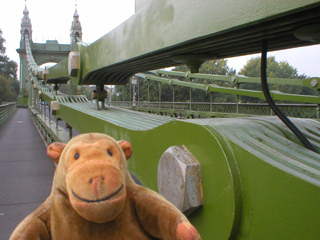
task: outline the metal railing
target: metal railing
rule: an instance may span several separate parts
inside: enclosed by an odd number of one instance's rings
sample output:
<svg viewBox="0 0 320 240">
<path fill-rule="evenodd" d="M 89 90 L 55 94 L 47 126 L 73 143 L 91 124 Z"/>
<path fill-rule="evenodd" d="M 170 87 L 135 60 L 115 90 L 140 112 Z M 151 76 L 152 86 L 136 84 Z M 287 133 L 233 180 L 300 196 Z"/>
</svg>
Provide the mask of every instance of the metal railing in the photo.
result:
<svg viewBox="0 0 320 240">
<path fill-rule="evenodd" d="M 241 103 L 240 96 L 254 97 L 265 100 L 263 92 L 256 90 L 240 89 L 240 85 L 246 83 L 260 83 L 260 78 L 242 76 L 240 75 L 229 76 L 206 74 L 196 74 L 181 72 L 162 70 L 158 70 L 142 74 L 143 73 L 135 74 L 134 78 L 138 78 L 143 84 L 147 83 L 148 85 L 143 95 L 147 95 L 147 101 L 141 101 L 139 89 L 137 94 L 133 89 L 133 95 L 139 97 L 136 101 L 134 96 L 132 101 L 123 102 L 117 102 L 113 101 L 108 104 L 119 107 L 132 108 L 136 110 L 163 115 L 169 115 L 173 117 L 189 118 L 216 117 L 229 117 L 248 116 L 265 115 L 263 116 L 273 115 L 273 112 L 267 103 Z M 278 103 L 277 105 L 284 114 L 291 117 L 319 119 L 319 115 L 320 97 L 315 95 L 308 95 L 290 94 L 272 90 L 271 94 L 274 100 L 289 102 L 298 102 L 294 104 L 290 103 Z M 320 78 L 300 79 L 270 78 L 268 83 L 283 85 L 291 85 L 310 88 L 314 90 L 319 90 L 318 82 Z M 175 99 L 175 86 L 180 86 L 190 88 L 190 97 L 183 102 L 177 102 Z M 215 93 L 232 94 L 236 96 L 236 102 L 221 103 L 213 102 L 213 94 Z M 202 90 L 204 94 L 210 94 L 210 102 L 192 102 L 192 89 Z M 161 84 L 167 84 L 172 86 L 172 101 L 168 102 L 161 101 Z M 150 102 L 150 82 L 159 82 L 159 100 L 155 102 Z M 216 80 L 232 83 L 229 87 L 216 85 Z M 207 80 L 203 82 L 198 82 L 198 79 Z M 179 79 L 173 78 L 178 77 Z"/>
<path fill-rule="evenodd" d="M 147 102 L 137 101 L 135 110 L 165 115 L 185 117 L 185 118 L 192 117 L 210 117 L 228 115 L 228 116 L 251 115 L 262 115 L 267 116 L 274 115 L 268 104 L 264 103 L 220 103 L 198 102 Z M 279 104 L 277 105 L 288 117 L 319 119 L 319 108 L 317 104 Z M 111 101 L 107 103 L 112 106 L 127 108 L 132 108 L 132 101 Z"/>
<path fill-rule="evenodd" d="M 15 103 L 5 103 L 1 105 L 0 106 L 0 126 L 2 126 L 5 122 L 15 111 L 17 107 L 17 103 L 13 102 Z"/>
<path fill-rule="evenodd" d="M 238 97 L 241 96 L 253 97 L 265 100 L 265 97 L 262 91 L 245 89 L 240 89 L 240 85 L 244 83 L 259 83 L 259 78 L 236 75 L 232 76 L 204 74 L 193 74 L 181 72 L 160 70 L 156 71 L 151 71 L 147 74 L 138 73 L 134 75 L 138 78 L 163 84 L 170 84 L 172 87 L 177 86 L 187 87 L 191 89 L 196 89 L 201 90 L 205 93 L 215 93 L 232 94 Z M 290 94 L 277 91 L 269 91 L 274 101 L 284 101 L 304 103 L 320 104 L 320 96 L 310 95 Z M 304 86 L 314 90 L 319 90 L 320 88 L 319 81 L 320 83 L 320 78 L 298 79 L 274 78 L 268 79 L 268 83 L 283 85 Z M 225 81 L 226 82 L 233 83 L 234 87 L 223 87 L 213 83 L 201 83 L 190 81 L 193 79 L 200 79 Z M 185 80 L 180 80 L 172 77 L 183 77 Z"/>
</svg>

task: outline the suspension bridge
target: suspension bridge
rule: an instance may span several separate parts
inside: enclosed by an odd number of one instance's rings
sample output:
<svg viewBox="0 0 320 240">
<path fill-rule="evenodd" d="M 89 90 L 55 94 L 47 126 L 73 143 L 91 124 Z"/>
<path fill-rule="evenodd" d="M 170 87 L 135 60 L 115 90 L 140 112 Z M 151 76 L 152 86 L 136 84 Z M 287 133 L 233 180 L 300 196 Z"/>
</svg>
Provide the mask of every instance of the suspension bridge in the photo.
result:
<svg viewBox="0 0 320 240">
<path fill-rule="evenodd" d="M 77 133 L 98 132 L 105 133 L 119 140 L 124 139 L 131 142 L 134 150 L 133 158 L 128 161 L 130 171 L 144 185 L 160 193 L 185 213 L 204 239 L 318 239 L 319 234 L 320 164 L 320 151 L 319 96 L 312 96 L 287 94 L 266 89 L 259 91 L 240 89 L 243 83 L 259 83 L 264 80 L 271 84 L 286 84 L 306 87 L 318 91 L 320 78 L 297 79 L 263 79 L 263 62 L 261 78 L 252 78 L 237 75 L 229 76 L 198 74 L 199 68 L 204 61 L 262 52 L 262 59 L 270 51 L 310 45 L 319 43 L 320 0 L 290 1 L 216 1 L 152 1 L 148 3 L 136 0 L 137 12 L 131 18 L 93 43 L 88 45 L 82 41 L 82 31 L 78 12 L 74 13 L 71 31 L 71 45 L 61 44 L 56 41 L 48 41 L 44 44 L 34 43 L 32 39 L 32 28 L 27 7 L 23 12 L 19 53 L 21 61 L 20 73 L 21 91 L 17 106 L 27 106 L 16 110 L 17 104 L 11 102 L 0 107 L 0 120 L 1 146 L 1 192 L 6 192 L 0 203 L 0 219 L 6 240 L 17 224 L 49 194 L 54 167 L 45 156 L 45 148 L 41 142 L 41 138 L 48 144 L 55 141 L 66 142 Z M 151 103 L 149 90 L 146 101 L 141 102 L 132 95 L 132 101 L 122 102 L 105 102 L 108 96 L 104 85 L 132 85 L 133 92 L 137 80 L 159 84 L 159 100 Z M 210 96 L 211 101 L 207 103 L 192 102 L 192 90 L 187 103 L 175 102 L 175 86 L 197 89 Z M 268 104 L 244 104 L 239 102 L 224 104 L 215 103 L 212 96 L 217 92 L 236 95 L 237 99 L 247 96 L 268 100 Z M 172 102 L 161 102 L 161 86 L 165 84 L 172 86 Z M 162 69 L 181 63 L 186 64 L 190 70 L 186 73 L 170 71 Z M 85 86 L 96 85 L 93 102 L 83 95 Z M 49 69 L 43 69 L 38 66 L 49 61 L 59 62 Z M 284 104 L 272 107 L 272 101 L 289 101 L 297 104 Z M 214 81 L 226 81 L 231 87 L 218 86 Z M 207 79 L 207 84 L 198 83 L 195 79 Z M 283 120 L 282 115 L 292 116 Z"/>
</svg>

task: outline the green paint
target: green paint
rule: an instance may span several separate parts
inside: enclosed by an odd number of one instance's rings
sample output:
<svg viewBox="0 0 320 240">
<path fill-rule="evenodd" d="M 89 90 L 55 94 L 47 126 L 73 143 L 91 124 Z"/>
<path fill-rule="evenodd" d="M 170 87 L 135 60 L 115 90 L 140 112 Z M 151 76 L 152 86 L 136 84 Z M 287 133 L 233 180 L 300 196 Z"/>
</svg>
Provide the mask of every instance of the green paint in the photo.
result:
<svg viewBox="0 0 320 240">
<path fill-rule="evenodd" d="M 173 66 L 177 64 L 173 59 L 178 56 L 209 55 L 218 59 L 261 52 L 261 39 L 268 39 L 269 51 L 315 44 L 314 42 L 309 42 L 295 38 L 293 32 L 299 27 L 310 22 L 317 22 L 320 16 L 320 0 L 298 0 L 240 1 L 228 0 L 213 2 L 209 1 L 199 4 L 198 0 L 189 2 L 172 0 L 166 1 L 154 1 L 139 11 L 119 26 L 91 44 L 77 43 L 73 50 L 81 55 L 80 73 L 75 82 L 81 85 L 95 85 L 102 84 L 119 85 L 127 83 L 130 76 L 136 73 Z M 55 68 L 63 71 L 66 65 L 60 62 Z M 278 40 L 285 39 L 285 43 Z"/>
<path fill-rule="evenodd" d="M 157 190 L 157 166 L 162 153 L 171 146 L 184 145 L 201 164 L 203 185 L 204 202 L 203 207 L 192 214 L 189 219 L 197 228 L 204 239 L 317 239 L 320 234 L 320 210 L 319 206 L 320 192 L 320 172 L 319 155 L 302 147 L 294 135 L 289 132 L 275 117 L 264 118 L 202 119 L 181 120 L 110 107 L 105 110 L 99 110 L 82 96 L 56 95 L 49 87 L 40 85 L 36 78 L 31 78 L 36 88 L 31 88 L 30 101 L 37 108 L 43 108 L 37 101 L 37 91 L 41 89 L 40 98 L 49 104 L 54 100 L 58 102 L 56 117 L 61 119 L 81 133 L 92 132 L 106 133 L 118 140 L 125 139 L 132 143 L 134 151 L 133 157 L 127 161 L 130 169 L 148 188 Z M 73 85 L 125 84 L 130 76 L 135 73 L 175 65 L 173 59 L 175 55 L 214 54 L 218 58 L 222 58 L 258 52 L 261 47 L 261 39 L 269 39 L 270 50 L 274 50 L 312 44 L 295 39 L 292 34 L 293 30 L 309 21 L 318 21 L 320 14 L 320 0 L 301 0 L 239 1 L 229 0 L 212 2 L 208 1 L 188 1 L 165 0 L 167 1 L 154 1 L 118 27 L 89 46 L 79 42 L 74 47 L 74 51 L 80 54 L 80 70 L 78 76 L 72 79 Z M 263 98 L 260 92 L 245 90 L 225 88 L 151 76 L 152 80 L 175 85 L 185 86 L 209 92 L 222 92 Z M 320 123 L 316 121 L 293 119 L 313 143 L 316 149 L 320 150 Z M 44 129 L 49 141 L 59 139 L 55 124 L 47 124 L 48 120 L 41 114 L 34 114 L 39 126 Z M 49 79 L 68 77 L 67 58 L 49 70 Z M 291 100 L 300 98 L 272 92 L 275 100 Z M 236 76 L 235 83 L 258 80 Z M 319 97 L 303 97 L 304 101 L 319 103 Z M 311 85 L 303 82 L 289 81 L 293 84 Z M 286 37 L 288 43 L 283 47 L 282 37 Z"/>
<path fill-rule="evenodd" d="M 295 239 L 295 235 L 302 239 L 315 239 L 320 233 L 317 227 L 320 223 L 318 216 L 320 212 L 318 207 L 320 180 L 320 170 L 319 155 L 308 150 L 299 145 L 295 138 L 275 117 L 261 118 L 216 119 L 180 120 L 162 116 L 158 116 L 113 108 L 97 111 L 94 104 L 88 103 L 70 103 L 61 96 L 59 100 L 59 109 L 56 116 L 67 122 L 81 133 L 90 132 L 100 132 L 108 134 L 119 140 L 124 139 L 132 143 L 134 151 L 133 157 L 128 162 L 130 170 L 149 188 L 157 190 L 157 166 L 162 153 L 171 146 L 178 145 L 185 145 L 188 149 L 201 164 L 204 196 L 204 203 L 203 207 L 190 216 L 190 220 L 199 230 L 204 239 L 258 239 L 262 236 L 266 239 Z M 303 122 L 302 132 L 308 132 L 311 139 L 319 139 L 320 122 L 310 120 Z M 320 151 L 320 142 L 316 140 L 315 145 Z M 298 125 L 300 120 L 294 120 Z"/>
<path fill-rule="evenodd" d="M 189 79 L 202 79 L 217 80 L 229 82 L 234 84 L 255 83 L 261 83 L 261 78 L 259 77 L 249 77 L 241 75 L 235 75 L 231 76 L 225 75 L 226 76 L 221 75 L 207 74 L 194 73 L 190 73 L 171 71 L 162 70 L 158 70 L 156 71 L 151 71 L 152 73 L 157 74 L 163 74 L 171 76 L 174 76 L 185 77 Z M 312 77 L 314 78 L 302 79 L 279 78 L 268 78 L 268 84 L 288 85 L 303 86 L 308 87 L 314 89 L 320 89 L 320 78 L 318 77 Z M 317 84 L 314 86 L 310 83 L 313 81 L 317 81 Z"/>
<path fill-rule="evenodd" d="M 226 87 L 221 87 L 217 85 L 213 84 L 203 84 L 185 81 L 164 77 L 160 77 L 149 74 L 136 74 L 136 76 L 142 78 L 153 81 L 174 85 L 187 87 L 195 89 L 199 89 L 208 92 L 206 93 L 216 92 L 232 94 L 259 98 L 265 100 L 264 95 L 262 91 L 251 90 L 241 89 Z M 299 95 L 282 93 L 278 91 L 270 91 L 273 100 L 292 101 L 310 103 L 315 103 L 320 104 L 320 97 L 316 96 L 303 95 Z M 202 79 L 206 79 L 225 80 L 227 79 L 232 80 L 232 76 L 211 75 L 207 74 L 201 74 Z M 305 82 L 310 82 L 314 79 L 320 81 L 317 77 L 312 79 L 303 79 L 307 81 L 293 81 L 291 84 L 294 85 L 305 85 Z M 246 82 L 253 82 L 257 83 L 259 79 L 260 83 L 261 82 L 260 78 L 242 77 L 243 84 L 245 79 Z M 298 80 L 296 79 L 287 79 L 282 82 L 280 81 L 281 84 L 285 84 L 293 80 Z M 175 76 L 176 72 L 170 71 L 166 71 L 166 74 Z M 269 83 L 279 81 L 279 79 L 269 79 L 272 81 Z M 200 74 L 191 74 L 192 78 Z M 183 73 L 178 73 L 176 76 L 182 76 Z M 163 71 L 159 73 L 165 73 Z"/>
</svg>

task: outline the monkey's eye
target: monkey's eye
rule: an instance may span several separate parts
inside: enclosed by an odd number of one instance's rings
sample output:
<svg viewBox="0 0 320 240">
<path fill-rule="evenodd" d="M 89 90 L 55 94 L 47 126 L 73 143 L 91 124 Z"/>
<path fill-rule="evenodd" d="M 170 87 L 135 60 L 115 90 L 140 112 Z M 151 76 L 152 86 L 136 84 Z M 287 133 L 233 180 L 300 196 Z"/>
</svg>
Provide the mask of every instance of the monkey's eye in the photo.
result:
<svg viewBox="0 0 320 240">
<path fill-rule="evenodd" d="M 111 150 L 109 149 L 108 148 L 107 153 L 111 156 L 113 156 L 113 154 Z"/>
<path fill-rule="evenodd" d="M 78 154 L 77 152 L 74 156 L 75 159 L 78 160 L 80 156 L 79 152 Z"/>
</svg>

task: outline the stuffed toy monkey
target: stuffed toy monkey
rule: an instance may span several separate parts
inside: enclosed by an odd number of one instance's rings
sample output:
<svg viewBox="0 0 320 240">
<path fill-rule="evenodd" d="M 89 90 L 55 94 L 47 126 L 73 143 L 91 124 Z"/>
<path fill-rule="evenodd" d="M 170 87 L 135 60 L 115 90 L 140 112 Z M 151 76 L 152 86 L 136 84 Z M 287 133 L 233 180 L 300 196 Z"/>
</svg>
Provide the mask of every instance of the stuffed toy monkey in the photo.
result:
<svg viewBox="0 0 320 240">
<path fill-rule="evenodd" d="M 42 205 L 20 223 L 11 236 L 10 240 L 117 240 L 144 240 L 151 239 L 180 240 L 197 240 L 201 239 L 198 232 L 178 209 L 157 193 L 134 182 L 127 168 L 127 159 L 132 155 L 132 145 L 126 141 L 116 141 L 108 135 L 97 133 L 91 133 L 77 136 L 70 140 L 68 144 L 55 142 L 48 146 L 47 154 L 54 162 L 58 163 L 55 173 L 51 194 Z"/>
</svg>

